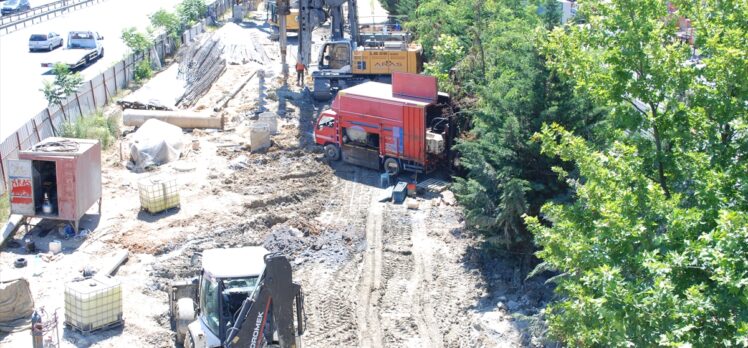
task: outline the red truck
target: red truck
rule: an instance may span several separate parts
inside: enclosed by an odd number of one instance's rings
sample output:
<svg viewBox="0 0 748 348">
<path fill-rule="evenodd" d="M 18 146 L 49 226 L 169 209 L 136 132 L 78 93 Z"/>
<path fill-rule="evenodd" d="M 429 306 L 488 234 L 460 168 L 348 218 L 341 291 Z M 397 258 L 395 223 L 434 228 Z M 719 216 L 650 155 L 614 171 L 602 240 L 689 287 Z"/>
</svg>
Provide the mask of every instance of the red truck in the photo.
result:
<svg viewBox="0 0 748 348">
<path fill-rule="evenodd" d="M 448 95 L 438 92 L 436 78 L 429 76 L 399 72 L 392 75 L 392 85 L 375 82 L 368 82 L 340 91 L 332 103 L 331 109 L 323 111 L 318 118 L 314 133 L 315 143 L 324 146 L 325 156 L 332 160 L 342 159 L 346 162 L 378 170 L 383 168 L 392 175 L 397 175 L 404 170 L 418 173 L 431 171 L 441 164 L 450 160 L 451 150 L 454 132 L 451 126 L 451 112 Z"/>
</svg>

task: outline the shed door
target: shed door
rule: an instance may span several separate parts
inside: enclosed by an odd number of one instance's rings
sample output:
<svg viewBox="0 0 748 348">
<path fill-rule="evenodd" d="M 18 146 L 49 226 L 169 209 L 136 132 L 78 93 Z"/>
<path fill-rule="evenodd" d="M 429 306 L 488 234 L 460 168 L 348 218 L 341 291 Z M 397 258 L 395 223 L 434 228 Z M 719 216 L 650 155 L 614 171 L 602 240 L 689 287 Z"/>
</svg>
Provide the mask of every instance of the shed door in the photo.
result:
<svg viewBox="0 0 748 348">
<path fill-rule="evenodd" d="M 77 199 L 76 184 L 76 178 L 75 159 L 71 157 L 66 158 L 61 158 L 57 160 L 57 188 L 58 194 L 59 216 L 60 218 L 68 220 L 77 220 L 79 217 L 76 212 L 76 203 Z"/>
<path fill-rule="evenodd" d="M 32 162 L 29 160 L 8 160 L 8 176 L 10 183 L 10 209 L 12 214 L 31 216 L 35 215 L 32 168 Z"/>
<path fill-rule="evenodd" d="M 404 156 L 408 159 L 415 161 L 421 164 L 425 164 L 425 121 L 423 117 L 423 110 L 421 107 L 413 106 L 404 106 L 403 114 L 404 142 Z"/>
</svg>

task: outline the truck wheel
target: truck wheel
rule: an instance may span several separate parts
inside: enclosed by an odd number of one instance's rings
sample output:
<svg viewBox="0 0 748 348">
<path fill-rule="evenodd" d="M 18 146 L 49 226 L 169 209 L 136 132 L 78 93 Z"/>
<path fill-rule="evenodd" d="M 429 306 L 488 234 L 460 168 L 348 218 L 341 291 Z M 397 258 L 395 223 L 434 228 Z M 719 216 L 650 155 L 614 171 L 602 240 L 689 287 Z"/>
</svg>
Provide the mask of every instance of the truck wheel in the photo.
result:
<svg viewBox="0 0 748 348">
<path fill-rule="evenodd" d="M 399 161 L 397 159 L 389 157 L 389 158 L 385 159 L 384 163 L 383 164 L 384 170 L 391 176 L 395 176 L 399 175 L 401 170 Z"/>
<path fill-rule="evenodd" d="M 102 48 L 100 55 L 99 54 L 98 59 L 100 59 L 104 57 L 104 49 Z"/>
<path fill-rule="evenodd" d="M 336 161 L 340 159 L 340 150 L 338 146 L 334 144 L 329 144 L 325 145 L 324 150 L 325 157 L 332 161 Z"/>
</svg>

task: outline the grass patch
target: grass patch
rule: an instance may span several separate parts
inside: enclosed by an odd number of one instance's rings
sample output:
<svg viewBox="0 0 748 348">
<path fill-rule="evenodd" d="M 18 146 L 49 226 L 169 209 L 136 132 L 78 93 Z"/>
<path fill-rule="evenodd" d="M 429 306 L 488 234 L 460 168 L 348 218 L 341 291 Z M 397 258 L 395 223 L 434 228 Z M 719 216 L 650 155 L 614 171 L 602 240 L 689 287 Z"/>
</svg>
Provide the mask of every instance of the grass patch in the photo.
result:
<svg viewBox="0 0 748 348">
<path fill-rule="evenodd" d="M 80 118 L 76 123 L 66 122 L 62 124 L 61 137 L 84 139 L 95 139 L 99 140 L 103 148 L 107 148 L 113 144 L 119 133 L 119 123 L 116 116 L 105 117 L 100 111 L 95 114 Z"/>
<path fill-rule="evenodd" d="M 7 192 L 1 195 L 0 196 L 0 222 L 4 221 L 8 219 L 10 215 L 10 209 L 8 193 Z"/>
</svg>

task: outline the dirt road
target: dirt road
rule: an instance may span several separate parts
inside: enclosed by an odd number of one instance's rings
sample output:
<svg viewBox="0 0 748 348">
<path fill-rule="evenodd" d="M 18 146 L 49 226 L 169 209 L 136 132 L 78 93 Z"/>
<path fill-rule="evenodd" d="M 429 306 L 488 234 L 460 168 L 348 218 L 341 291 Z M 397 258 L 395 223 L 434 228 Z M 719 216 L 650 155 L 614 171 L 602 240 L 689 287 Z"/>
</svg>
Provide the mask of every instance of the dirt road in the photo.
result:
<svg viewBox="0 0 748 348">
<path fill-rule="evenodd" d="M 462 228 L 460 219 L 454 208 L 443 205 L 437 196 L 429 200 L 421 200 L 419 210 L 406 210 L 405 206 L 379 202 L 383 191 L 374 185 L 378 179 L 378 173 L 338 163 L 334 183 L 342 189 L 334 192 L 338 203 L 331 203 L 317 220 L 330 227 L 343 224 L 355 230 L 353 234 L 360 237 L 360 252 L 343 264 L 331 264 L 324 260 L 302 265 L 297 272 L 307 293 L 308 329 L 303 342 L 309 347 L 342 346 L 375 347 L 444 347 L 471 346 L 470 324 L 457 318 L 466 317 L 470 306 L 477 301 L 479 277 L 464 272 L 461 263 L 470 241 L 454 237 L 453 230 Z"/>
</svg>

